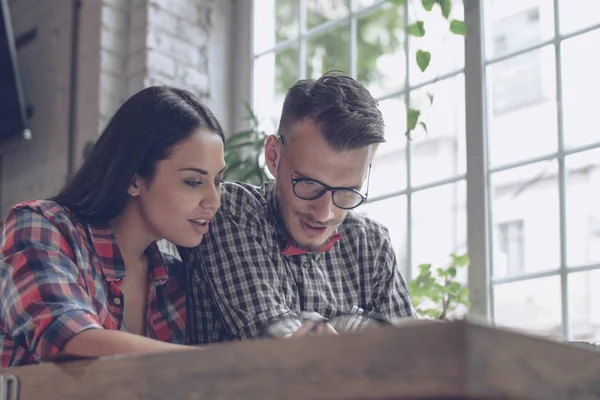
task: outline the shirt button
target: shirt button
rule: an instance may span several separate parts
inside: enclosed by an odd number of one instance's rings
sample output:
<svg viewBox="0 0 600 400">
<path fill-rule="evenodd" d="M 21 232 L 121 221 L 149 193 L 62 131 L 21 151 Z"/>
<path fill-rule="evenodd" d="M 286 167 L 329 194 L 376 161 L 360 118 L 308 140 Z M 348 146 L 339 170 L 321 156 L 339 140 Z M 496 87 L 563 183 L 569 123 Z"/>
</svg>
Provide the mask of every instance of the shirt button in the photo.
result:
<svg viewBox="0 0 600 400">
<path fill-rule="evenodd" d="M 121 299 L 118 297 L 117 296 L 114 300 L 114 304 L 118 306 L 119 305 L 121 304 Z"/>
<path fill-rule="evenodd" d="M 305 269 L 309 269 L 310 268 L 310 264 L 309 262 L 305 262 L 304 261 L 303 266 Z"/>
</svg>

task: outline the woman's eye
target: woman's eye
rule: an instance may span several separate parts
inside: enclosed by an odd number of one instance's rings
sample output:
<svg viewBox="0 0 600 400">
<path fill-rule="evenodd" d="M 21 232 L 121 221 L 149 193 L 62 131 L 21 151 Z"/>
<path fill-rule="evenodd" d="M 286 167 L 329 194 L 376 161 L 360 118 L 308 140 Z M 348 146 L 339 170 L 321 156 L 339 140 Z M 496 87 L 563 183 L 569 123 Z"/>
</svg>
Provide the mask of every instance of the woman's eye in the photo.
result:
<svg viewBox="0 0 600 400">
<path fill-rule="evenodd" d="M 201 185 L 203 183 L 200 181 L 185 181 L 186 184 L 192 187 L 197 187 Z"/>
</svg>

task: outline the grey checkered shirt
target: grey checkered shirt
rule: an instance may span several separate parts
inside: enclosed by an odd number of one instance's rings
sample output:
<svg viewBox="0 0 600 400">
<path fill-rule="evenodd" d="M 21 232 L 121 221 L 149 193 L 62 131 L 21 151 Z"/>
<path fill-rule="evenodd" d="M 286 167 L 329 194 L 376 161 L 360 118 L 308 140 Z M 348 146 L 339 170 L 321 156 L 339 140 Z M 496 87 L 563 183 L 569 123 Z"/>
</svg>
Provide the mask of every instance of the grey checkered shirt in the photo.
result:
<svg viewBox="0 0 600 400">
<path fill-rule="evenodd" d="M 276 208 L 273 181 L 259 188 L 249 185 L 226 182 L 222 189 L 222 206 L 210 226 L 209 232 L 199 246 L 183 253 L 189 273 L 189 332 L 192 343 L 196 344 L 258 337 L 270 323 L 284 318 L 300 326 L 299 312 L 315 311 L 328 319 L 349 311 L 355 306 L 392 318 L 416 316 L 404 280 L 399 272 L 387 229 L 378 223 L 351 211 L 337 230 L 343 235 L 329 252 L 315 252 L 292 256 L 283 255 L 282 250 L 287 242 Z"/>
</svg>

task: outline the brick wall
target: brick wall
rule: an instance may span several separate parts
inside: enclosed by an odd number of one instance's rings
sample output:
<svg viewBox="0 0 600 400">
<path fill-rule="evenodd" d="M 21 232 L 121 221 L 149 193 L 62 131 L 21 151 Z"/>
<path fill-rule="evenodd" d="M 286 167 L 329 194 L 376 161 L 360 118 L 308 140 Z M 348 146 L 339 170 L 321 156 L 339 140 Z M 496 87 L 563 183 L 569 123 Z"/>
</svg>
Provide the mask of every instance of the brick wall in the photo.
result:
<svg viewBox="0 0 600 400">
<path fill-rule="evenodd" d="M 18 59 L 26 100 L 36 109 L 30 124 L 34 139 L 20 144 L 1 157 L 0 213 L 4 216 L 12 204 L 28 199 L 49 197 L 63 186 L 69 174 L 68 167 L 76 168 L 81 162 L 85 145 L 96 138 L 114 112 L 124 100 L 144 87 L 155 84 L 170 84 L 186 88 L 196 93 L 211 107 L 226 129 L 232 126 L 232 105 L 242 100 L 232 101 L 232 19 L 234 0 L 81 0 L 75 89 L 76 99 L 74 136 L 70 139 L 74 147 L 69 147 L 69 106 L 71 83 L 71 32 L 73 24 L 73 0 L 10 0 L 10 7 L 16 38 L 32 29 L 38 29 L 35 39 L 18 50 Z"/>
</svg>

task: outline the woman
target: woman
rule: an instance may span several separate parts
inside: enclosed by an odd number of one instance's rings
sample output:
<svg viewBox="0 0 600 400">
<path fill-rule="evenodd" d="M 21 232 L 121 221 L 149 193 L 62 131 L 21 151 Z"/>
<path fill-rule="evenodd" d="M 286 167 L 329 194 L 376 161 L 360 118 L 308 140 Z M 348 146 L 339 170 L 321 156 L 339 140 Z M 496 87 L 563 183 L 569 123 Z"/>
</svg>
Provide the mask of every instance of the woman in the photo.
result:
<svg viewBox="0 0 600 400">
<path fill-rule="evenodd" d="M 0 241 L 0 349 L 3 367 L 22 365 L 68 356 L 96 356 L 184 349 L 186 324 L 185 272 L 181 264 L 159 252 L 156 241 L 161 238 L 181 247 L 192 247 L 199 244 L 220 204 L 220 185 L 224 169 L 223 130 L 213 114 L 189 92 L 171 87 L 150 87 L 134 95 L 120 107 L 94 146 L 81 168 L 60 193 L 50 200 L 23 202 L 12 208 L 3 226 Z"/>
</svg>

